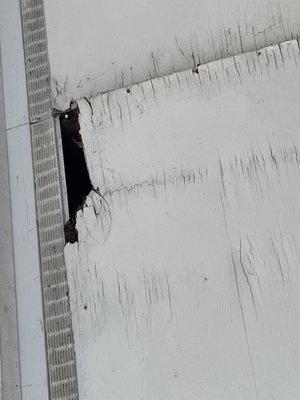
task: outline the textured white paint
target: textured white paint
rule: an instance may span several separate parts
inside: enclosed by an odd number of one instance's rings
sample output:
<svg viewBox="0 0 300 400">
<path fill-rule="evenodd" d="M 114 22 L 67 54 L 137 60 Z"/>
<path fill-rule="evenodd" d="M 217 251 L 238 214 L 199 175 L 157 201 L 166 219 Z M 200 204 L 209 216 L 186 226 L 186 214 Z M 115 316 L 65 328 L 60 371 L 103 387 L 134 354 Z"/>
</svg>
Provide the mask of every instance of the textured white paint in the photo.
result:
<svg viewBox="0 0 300 400">
<path fill-rule="evenodd" d="M 79 101 L 81 131 L 93 186 L 100 189 L 101 195 L 91 192 L 84 208 L 77 215 L 78 243 L 65 247 L 75 339 L 80 395 L 83 399 L 129 400 L 204 399 L 259 399 L 294 400 L 300 396 L 300 365 L 299 354 L 300 336 L 299 281 L 300 230 L 299 189 L 300 167 L 299 152 L 300 100 L 299 49 L 295 41 L 204 65 L 195 74 L 191 70 L 130 87 L 94 97 L 89 104 L 84 100 Z"/>
<path fill-rule="evenodd" d="M 299 37 L 300 2 L 296 0 L 184 0 L 87 0 L 45 0 L 45 8 L 48 33 L 49 55 L 52 73 L 53 93 L 56 106 L 62 108 L 68 108 L 70 99 L 94 95 L 101 92 L 143 81 L 152 76 L 169 74 L 173 72 L 194 67 L 199 63 L 203 63 Z"/>
</svg>

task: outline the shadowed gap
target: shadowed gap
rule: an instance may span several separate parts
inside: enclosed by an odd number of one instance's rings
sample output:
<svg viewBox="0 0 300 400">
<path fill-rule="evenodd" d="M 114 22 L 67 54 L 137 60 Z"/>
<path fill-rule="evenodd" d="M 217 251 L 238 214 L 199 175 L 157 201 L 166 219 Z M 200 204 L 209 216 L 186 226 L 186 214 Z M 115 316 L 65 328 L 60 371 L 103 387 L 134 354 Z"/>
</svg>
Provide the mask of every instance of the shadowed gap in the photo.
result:
<svg viewBox="0 0 300 400">
<path fill-rule="evenodd" d="M 77 232 L 75 227 L 76 223 L 76 213 L 84 204 L 86 197 L 93 188 L 90 179 L 85 159 L 82 140 L 80 133 L 79 116 L 80 111 L 78 106 L 75 102 L 70 109 L 60 114 L 59 119 L 60 123 L 64 161 L 69 211 L 69 220 L 65 225 L 65 241 L 73 243 L 77 240 Z"/>
</svg>

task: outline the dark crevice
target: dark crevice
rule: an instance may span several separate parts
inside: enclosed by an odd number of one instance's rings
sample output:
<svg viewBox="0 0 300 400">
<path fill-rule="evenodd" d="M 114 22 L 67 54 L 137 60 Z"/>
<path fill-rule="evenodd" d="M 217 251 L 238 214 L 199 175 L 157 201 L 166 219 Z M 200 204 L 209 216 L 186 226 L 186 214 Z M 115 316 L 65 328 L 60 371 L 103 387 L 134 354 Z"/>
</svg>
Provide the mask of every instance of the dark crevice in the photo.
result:
<svg viewBox="0 0 300 400">
<path fill-rule="evenodd" d="M 59 113 L 59 117 L 61 132 L 65 171 L 67 192 L 69 212 L 69 219 L 64 228 L 66 244 L 68 242 L 75 243 L 78 238 L 76 227 L 76 213 L 84 204 L 86 197 L 93 188 L 90 179 L 85 159 L 82 139 L 80 134 L 79 115 L 80 111 L 77 103 L 72 103 L 70 109 L 64 112 Z"/>
</svg>

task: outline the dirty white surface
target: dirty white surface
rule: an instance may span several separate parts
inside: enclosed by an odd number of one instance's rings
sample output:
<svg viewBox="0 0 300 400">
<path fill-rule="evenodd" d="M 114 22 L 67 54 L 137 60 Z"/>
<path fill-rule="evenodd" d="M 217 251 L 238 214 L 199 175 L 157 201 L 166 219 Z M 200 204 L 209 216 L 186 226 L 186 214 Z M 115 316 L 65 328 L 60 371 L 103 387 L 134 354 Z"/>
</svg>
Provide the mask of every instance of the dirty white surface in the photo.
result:
<svg viewBox="0 0 300 400">
<path fill-rule="evenodd" d="M 297 41 L 292 42 L 204 65 L 195 74 L 191 70 L 94 97 L 90 102 L 80 100 L 82 136 L 92 183 L 102 194 L 91 193 L 84 208 L 77 214 L 78 243 L 67 245 L 65 251 L 67 265 L 77 361 L 80 397 L 89 400 L 101 398 L 108 400 L 225 399 L 294 400 L 300 396 L 300 309 L 299 248 L 300 230 L 299 187 L 300 171 L 299 146 L 300 57 Z"/>
<path fill-rule="evenodd" d="M 5 380 L 3 400 L 48 400 L 43 318 L 40 278 L 40 272 L 37 228 L 31 150 L 30 132 L 25 74 L 24 55 L 20 10 L 20 4 L 18 0 L 0 0 L 0 40 L 2 65 L 6 134 L 10 188 L 6 188 L 10 193 L 12 219 L 13 247 L 13 260 L 15 271 L 15 279 L 18 327 L 11 327 L 0 321 L 0 329 L 17 329 L 19 346 L 14 349 L 19 351 L 20 371 L 17 364 L 11 366 L 14 353 L 10 355 L 10 363 L 2 360 L 3 374 Z M 16 388 L 8 385 L 17 382 L 14 378 L 20 374 L 21 389 Z"/>
<path fill-rule="evenodd" d="M 300 5 L 299 0 L 184 0 L 87 0 L 45 0 L 45 5 L 49 50 L 54 98 L 56 106 L 62 109 L 68 108 L 70 99 L 94 95 L 101 92 L 143 81 L 155 76 L 168 74 L 193 67 L 199 63 L 203 63 L 299 37 Z"/>
</svg>

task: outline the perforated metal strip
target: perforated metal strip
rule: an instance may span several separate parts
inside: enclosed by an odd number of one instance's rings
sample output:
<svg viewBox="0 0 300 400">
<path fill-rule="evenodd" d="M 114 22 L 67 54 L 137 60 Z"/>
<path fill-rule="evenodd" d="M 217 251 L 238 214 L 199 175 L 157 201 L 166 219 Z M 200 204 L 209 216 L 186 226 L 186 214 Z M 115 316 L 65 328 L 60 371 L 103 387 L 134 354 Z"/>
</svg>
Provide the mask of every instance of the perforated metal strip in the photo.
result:
<svg viewBox="0 0 300 400">
<path fill-rule="evenodd" d="M 28 97 L 31 133 L 37 214 L 39 237 L 41 272 L 41 278 L 43 297 L 44 320 L 46 341 L 50 400 L 67 400 L 78 399 L 78 393 L 72 325 L 68 292 L 68 285 L 64 257 L 64 242 L 62 204 L 57 150 L 55 139 L 54 122 L 52 116 L 52 107 L 50 85 L 50 78 L 43 0 L 20 0 L 22 17 Z"/>
</svg>

